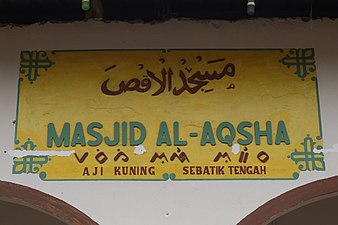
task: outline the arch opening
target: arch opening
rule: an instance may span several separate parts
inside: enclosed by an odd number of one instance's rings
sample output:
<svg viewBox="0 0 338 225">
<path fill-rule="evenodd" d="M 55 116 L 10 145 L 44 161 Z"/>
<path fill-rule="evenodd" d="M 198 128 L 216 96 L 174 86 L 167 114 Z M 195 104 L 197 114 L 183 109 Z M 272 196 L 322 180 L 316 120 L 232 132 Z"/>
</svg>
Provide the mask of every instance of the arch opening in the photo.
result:
<svg viewBox="0 0 338 225">
<path fill-rule="evenodd" d="M 5 216 L 2 219 L 2 223 L 5 219 L 9 221 L 7 224 L 17 225 L 18 224 L 24 224 L 19 221 L 28 221 L 32 224 L 41 225 L 47 224 L 56 225 L 97 225 L 97 223 L 76 208 L 61 200 L 37 190 L 21 185 L 8 182 L 0 181 L 0 209 Z"/>
<path fill-rule="evenodd" d="M 238 225 L 276 225 L 271 222 L 275 221 L 284 216 L 294 212 L 299 209 L 305 210 L 303 207 L 310 205 L 313 207 L 315 206 L 313 205 L 326 199 L 330 199 L 334 198 L 333 201 L 338 200 L 338 175 L 330 178 L 320 180 L 298 187 L 279 196 L 267 202 L 255 210 L 237 224 Z"/>
</svg>

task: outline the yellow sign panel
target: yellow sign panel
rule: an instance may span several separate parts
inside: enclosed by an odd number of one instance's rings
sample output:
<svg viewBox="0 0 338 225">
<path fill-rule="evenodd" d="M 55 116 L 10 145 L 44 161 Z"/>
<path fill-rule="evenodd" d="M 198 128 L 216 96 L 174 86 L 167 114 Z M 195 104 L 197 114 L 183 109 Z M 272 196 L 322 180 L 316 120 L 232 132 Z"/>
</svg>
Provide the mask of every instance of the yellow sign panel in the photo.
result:
<svg viewBox="0 0 338 225">
<path fill-rule="evenodd" d="M 43 180 L 146 180 L 273 179 L 297 179 L 300 171 L 325 170 L 324 156 L 316 150 L 321 148 L 322 143 L 314 49 L 230 49 L 226 50 L 98 50 L 64 51 L 23 51 L 21 55 L 15 148 L 24 155 L 13 158 L 13 174 L 38 173 Z"/>
</svg>

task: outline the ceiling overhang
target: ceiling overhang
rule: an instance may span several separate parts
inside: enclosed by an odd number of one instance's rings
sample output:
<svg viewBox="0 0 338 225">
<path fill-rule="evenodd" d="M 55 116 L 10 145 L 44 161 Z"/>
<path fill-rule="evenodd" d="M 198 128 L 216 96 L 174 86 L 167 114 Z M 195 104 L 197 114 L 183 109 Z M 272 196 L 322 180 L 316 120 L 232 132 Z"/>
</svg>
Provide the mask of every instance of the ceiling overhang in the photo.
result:
<svg viewBox="0 0 338 225">
<path fill-rule="evenodd" d="M 30 24 L 38 22 L 54 21 L 59 22 L 68 21 L 83 20 L 91 18 L 101 18 L 105 21 L 124 21 L 159 22 L 174 18 L 186 18 L 202 20 L 234 20 L 258 18 L 292 18 L 296 17 L 313 18 L 313 19 L 326 17 L 334 19 L 338 17 L 338 1 L 332 0 L 255 0 L 255 13 L 252 17 L 247 14 L 247 6 L 248 0 L 91 0 L 90 4 L 91 6 L 89 11 L 83 11 L 81 7 L 81 0 L 0 0 L 0 23 L 5 24 Z"/>
</svg>

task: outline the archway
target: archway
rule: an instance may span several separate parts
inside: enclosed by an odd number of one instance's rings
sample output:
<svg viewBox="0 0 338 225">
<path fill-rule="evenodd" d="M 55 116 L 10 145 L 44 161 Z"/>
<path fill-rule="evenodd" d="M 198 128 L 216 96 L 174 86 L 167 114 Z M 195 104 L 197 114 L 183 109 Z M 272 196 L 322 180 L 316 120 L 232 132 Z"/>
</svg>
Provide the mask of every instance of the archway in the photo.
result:
<svg viewBox="0 0 338 225">
<path fill-rule="evenodd" d="M 267 202 L 258 208 L 238 223 L 238 225 L 265 225 L 269 223 L 291 211 L 314 202 L 328 198 L 333 197 L 338 195 L 338 175 L 333 177 L 316 181 L 299 187 L 285 193 Z"/>
<path fill-rule="evenodd" d="M 6 213 L 10 213 L 8 210 L 16 210 L 15 216 L 20 217 L 24 217 L 19 212 L 34 216 L 31 218 L 36 221 L 42 220 L 46 220 L 50 222 L 49 224 L 62 225 L 97 225 L 97 223 L 95 222 L 79 210 L 64 202 L 63 201 L 34 189 L 24 186 L 8 182 L 0 181 L 0 207 L 5 207 L 2 209 L 7 209 Z M 12 225 L 15 219 L 18 220 L 18 218 L 13 218 Z M 25 218 L 28 222 L 30 218 Z"/>
</svg>

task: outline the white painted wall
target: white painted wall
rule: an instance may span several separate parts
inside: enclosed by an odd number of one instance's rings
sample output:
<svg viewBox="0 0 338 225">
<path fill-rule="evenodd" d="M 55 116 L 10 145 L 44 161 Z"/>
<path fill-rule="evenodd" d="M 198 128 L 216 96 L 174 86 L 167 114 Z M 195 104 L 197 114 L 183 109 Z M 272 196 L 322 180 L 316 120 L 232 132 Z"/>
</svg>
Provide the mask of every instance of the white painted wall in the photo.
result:
<svg viewBox="0 0 338 225">
<path fill-rule="evenodd" d="M 338 173 L 338 153 L 329 153 L 325 156 L 327 172 L 302 173 L 297 181 L 235 181 L 133 182 L 43 182 L 35 175 L 11 175 L 12 161 L 2 150 L 13 148 L 14 126 L 12 122 L 15 118 L 19 55 L 21 50 L 62 49 L 165 48 L 262 48 L 315 47 L 324 136 L 324 147 L 328 148 L 338 142 L 338 72 L 338 21 L 318 20 L 306 23 L 299 20 L 266 20 L 260 19 L 234 22 L 208 21 L 173 21 L 157 24 L 104 23 L 97 21 L 62 24 L 39 24 L 22 27 L 0 27 L 0 172 L 0 180 L 14 182 L 35 188 L 61 199 L 78 208 L 100 224 L 105 225 L 115 224 L 120 225 L 140 224 L 149 225 L 165 224 L 185 225 L 189 224 L 200 225 L 212 224 L 217 225 L 234 225 L 260 205 L 284 192 L 311 181 L 333 176 Z"/>
</svg>

